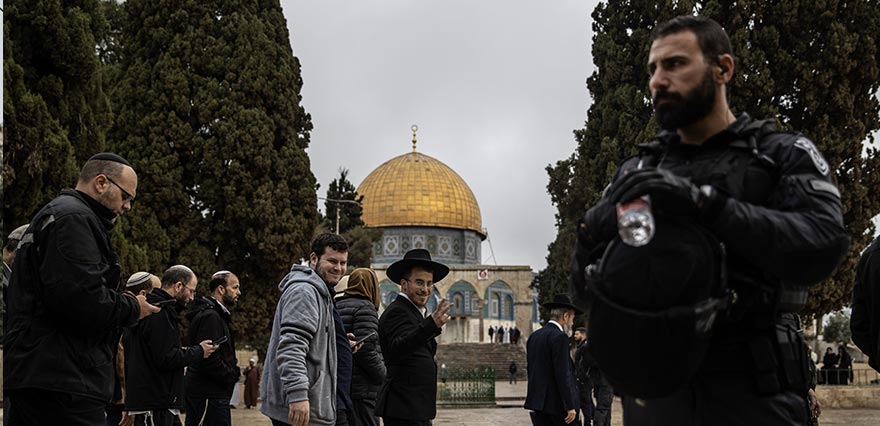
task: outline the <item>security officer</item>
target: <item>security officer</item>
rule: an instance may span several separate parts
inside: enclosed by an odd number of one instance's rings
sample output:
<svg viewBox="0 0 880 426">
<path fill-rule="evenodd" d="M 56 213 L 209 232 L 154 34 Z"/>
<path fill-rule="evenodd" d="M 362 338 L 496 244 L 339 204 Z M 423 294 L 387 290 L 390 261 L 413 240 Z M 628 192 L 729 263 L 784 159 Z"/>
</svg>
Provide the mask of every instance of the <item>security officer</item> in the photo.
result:
<svg viewBox="0 0 880 426">
<path fill-rule="evenodd" d="M 726 87 L 736 68 L 727 34 L 716 22 L 704 17 L 681 16 L 657 26 L 648 57 L 649 85 L 657 123 L 664 129 L 653 142 L 640 146 L 640 155 L 623 162 L 599 203 L 588 211 L 579 225 L 572 275 L 572 292 L 583 304 L 591 299 L 583 269 L 594 263 L 617 232 L 615 206 L 648 194 L 655 217 L 672 217 L 705 227 L 726 249 L 727 285 L 736 296 L 724 315 L 718 315 L 707 351 L 694 376 L 666 396 L 650 399 L 623 395 L 624 425 L 730 425 L 749 424 L 804 425 L 808 419 L 808 372 L 804 347 L 795 313 L 805 304 L 808 287 L 828 277 L 845 255 L 849 244 L 843 225 L 839 193 L 831 178 L 831 168 L 810 140 L 799 134 L 778 132 L 768 121 L 753 121 L 747 114 L 734 115 L 727 104 Z"/>
</svg>

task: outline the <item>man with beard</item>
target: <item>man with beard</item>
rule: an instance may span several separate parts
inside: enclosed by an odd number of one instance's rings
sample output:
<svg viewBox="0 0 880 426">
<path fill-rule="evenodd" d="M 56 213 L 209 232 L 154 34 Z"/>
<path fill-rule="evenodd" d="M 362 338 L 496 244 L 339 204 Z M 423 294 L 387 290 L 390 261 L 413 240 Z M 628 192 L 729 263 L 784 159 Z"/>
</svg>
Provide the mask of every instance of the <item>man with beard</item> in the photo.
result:
<svg viewBox="0 0 880 426">
<path fill-rule="evenodd" d="M 137 175 L 129 162 L 116 154 L 101 153 L 93 156 L 84 164 L 74 189 L 67 189 L 37 212 L 21 239 L 7 289 L 7 312 L 4 341 L 4 394 L 10 400 L 3 419 L 14 425 L 74 424 L 103 425 L 105 421 L 105 405 L 112 399 L 114 384 L 114 357 L 122 327 L 134 326 L 139 319 L 161 310 L 147 303 L 145 296 L 117 292 L 121 274 L 119 259 L 110 243 L 110 231 L 119 216 L 130 210 L 137 191 Z"/>
<path fill-rule="evenodd" d="M 681 385 L 667 386 L 663 396 L 637 398 L 623 394 L 624 424 L 631 425 L 677 424 L 753 424 L 802 425 L 808 422 L 809 373 L 804 360 L 808 357 L 795 313 L 804 306 L 809 287 L 828 277 L 845 255 L 849 244 L 842 218 L 839 193 L 832 180 L 831 168 L 811 141 L 801 134 L 778 131 L 770 120 L 755 121 L 745 114 L 735 115 L 729 108 L 726 91 L 736 69 L 728 35 L 716 22 L 704 17 L 682 16 L 656 26 L 648 57 L 649 86 L 657 122 L 663 129 L 653 142 L 639 146 L 639 154 L 623 163 L 597 205 L 589 210 L 579 224 L 572 273 L 572 292 L 583 306 L 599 303 L 620 317 L 635 318 L 633 308 L 616 308 L 594 290 L 602 288 L 605 270 L 625 270 L 625 257 L 608 262 L 606 248 L 625 247 L 617 238 L 616 207 L 647 195 L 657 224 L 657 237 L 665 227 L 687 230 L 719 250 L 717 271 L 724 292 L 701 312 L 690 305 L 672 305 L 665 309 L 690 307 L 689 333 L 694 334 L 695 314 L 707 320 L 697 324 L 700 336 L 690 341 L 703 346 L 702 353 L 687 346 L 669 345 L 682 358 L 701 353 Z M 632 257 L 651 254 L 639 260 L 664 259 L 663 271 L 673 271 L 694 263 L 696 259 L 664 257 L 673 248 L 667 241 L 681 238 L 681 233 L 637 248 L 615 250 Z M 662 359 L 656 345 L 636 352 L 661 375 L 675 356 Z M 626 372 L 613 363 L 624 357 L 610 357 L 607 364 L 597 357 L 606 378 L 621 392 L 626 381 L 608 371 Z M 607 327 L 606 336 L 627 335 L 613 330 L 621 321 L 599 323 L 592 317 L 604 311 L 592 309 L 590 325 L 592 344 L 601 345 L 593 328 Z M 644 297 L 669 293 L 644 286 Z M 620 272 L 618 284 L 639 283 Z M 650 285 L 676 285 L 658 276 Z M 651 252 L 658 242 L 665 252 Z M 661 326 L 674 327 L 677 323 L 666 321 Z M 651 383 L 636 383 L 643 390 Z"/>
<path fill-rule="evenodd" d="M 338 412 L 343 409 L 337 402 L 337 383 L 344 383 L 346 371 L 350 385 L 352 355 L 333 301 L 335 287 L 346 271 L 349 244 L 338 234 L 324 233 L 312 240 L 308 266 L 294 264 L 279 285 L 281 295 L 277 305 L 263 371 L 261 394 L 261 412 L 271 419 L 273 425 L 336 425 Z M 345 340 L 345 346 L 339 346 L 339 332 Z M 338 362 L 349 366 L 337 368 Z"/>
<path fill-rule="evenodd" d="M 186 396 L 187 426 L 204 425 L 214 425 L 227 426 L 231 425 L 230 399 L 240 374 L 235 353 L 234 339 L 230 329 L 231 315 L 229 310 L 235 305 L 241 294 L 239 278 L 234 274 L 224 269 L 213 274 L 209 286 L 210 296 L 197 298 L 187 314 L 189 322 L 188 341 L 192 344 L 206 339 L 219 342 L 219 347 L 215 356 L 203 360 L 188 368 L 186 374 Z"/>
<path fill-rule="evenodd" d="M 427 315 L 426 305 L 436 282 L 441 280 L 450 272 L 448 267 L 432 260 L 429 252 L 424 249 L 415 249 L 407 252 L 402 259 L 391 264 L 386 271 L 388 278 L 400 285 L 401 291 L 396 298 L 385 310 L 379 320 L 379 338 L 386 368 L 386 377 L 377 397 L 376 414 L 381 417 L 385 426 L 423 426 L 431 424 L 431 420 L 436 416 L 437 368 L 435 357 L 437 346 L 436 338 L 450 318 L 447 313 L 452 306 L 446 299 L 442 299 L 433 313 Z"/>
<path fill-rule="evenodd" d="M 183 405 L 183 380 L 184 368 L 209 357 L 217 348 L 208 340 L 204 340 L 193 346 L 186 348 L 181 347 L 179 323 L 180 312 L 192 301 L 198 279 L 191 269 L 183 265 L 174 265 L 163 273 L 160 288 L 153 289 L 146 297 L 149 302 L 164 307 L 160 313 L 141 320 L 136 327 L 126 330 L 123 341 L 125 358 L 126 396 L 124 417 L 134 417 L 134 425 L 148 425 L 163 426 L 180 425 L 179 415 Z"/>
<path fill-rule="evenodd" d="M 578 419 L 577 411 L 580 407 L 573 364 L 570 356 L 569 343 L 575 316 L 583 312 L 571 304 L 568 295 L 558 293 L 551 302 L 541 305 L 550 312 L 548 323 L 530 335 L 527 341 L 527 392 L 524 408 L 529 410 L 533 426 L 561 426 L 573 423 Z"/>
</svg>

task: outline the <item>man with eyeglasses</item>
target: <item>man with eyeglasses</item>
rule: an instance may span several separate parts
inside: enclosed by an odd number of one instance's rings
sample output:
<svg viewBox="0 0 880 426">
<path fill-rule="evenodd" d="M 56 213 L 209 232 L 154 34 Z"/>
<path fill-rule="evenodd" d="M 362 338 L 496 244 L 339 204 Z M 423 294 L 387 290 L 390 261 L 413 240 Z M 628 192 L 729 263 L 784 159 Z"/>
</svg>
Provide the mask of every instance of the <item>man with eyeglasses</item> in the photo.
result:
<svg viewBox="0 0 880 426">
<path fill-rule="evenodd" d="M 123 343 L 125 354 L 126 398 L 125 403 L 126 417 L 134 417 L 134 425 L 168 426 L 181 424 L 179 417 L 180 411 L 184 406 L 184 367 L 191 366 L 203 359 L 208 358 L 219 348 L 208 339 L 186 348 L 181 346 L 179 319 L 181 311 L 193 301 L 198 280 L 194 272 L 187 266 L 175 265 L 166 270 L 161 279 L 161 287 L 154 290 L 147 295 L 147 300 L 151 303 L 165 306 L 161 313 L 144 319 L 131 329 L 126 329 Z M 188 418 L 199 414 L 188 412 Z"/>
<path fill-rule="evenodd" d="M 11 425 L 71 424 L 84 425 L 104 425 L 104 410 L 114 391 L 114 358 L 122 327 L 134 326 L 138 320 L 161 310 L 148 303 L 145 296 L 116 292 L 121 276 L 120 262 L 110 243 L 110 232 L 118 216 L 130 210 L 137 188 L 137 176 L 130 163 L 116 154 L 102 153 L 93 156 L 83 166 L 75 189 L 66 189 L 36 213 L 21 240 L 6 296 L 16 303 L 9 305 L 4 342 L 4 393 L 9 396 L 9 406 L 4 409 Z"/>
<path fill-rule="evenodd" d="M 382 314 L 379 321 L 379 337 L 386 368 L 386 377 L 377 397 L 376 414 L 383 418 L 384 426 L 417 425 L 429 425 L 436 415 L 437 365 L 434 358 L 437 347 L 436 337 L 442 332 L 442 327 L 451 319 L 447 313 L 453 305 L 445 299 L 440 300 L 437 309 L 428 315 L 426 305 L 433 292 L 434 283 L 443 279 L 450 271 L 447 266 L 432 260 L 429 251 L 422 249 L 415 249 L 407 252 L 402 259 L 390 265 L 385 274 L 401 286 L 401 292 Z"/>
</svg>

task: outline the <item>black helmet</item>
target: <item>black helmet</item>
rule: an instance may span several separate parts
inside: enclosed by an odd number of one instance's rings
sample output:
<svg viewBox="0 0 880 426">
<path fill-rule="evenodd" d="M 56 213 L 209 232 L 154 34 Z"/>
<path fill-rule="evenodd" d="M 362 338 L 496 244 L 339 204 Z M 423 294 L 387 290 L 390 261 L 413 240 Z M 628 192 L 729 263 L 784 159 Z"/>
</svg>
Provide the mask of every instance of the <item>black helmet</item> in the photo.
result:
<svg viewBox="0 0 880 426">
<path fill-rule="evenodd" d="M 707 229 L 695 224 L 669 220 L 658 221 L 654 238 L 646 245 L 639 247 L 627 246 L 618 237 L 610 243 L 599 263 L 587 268 L 587 288 L 594 296 L 590 311 L 589 332 L 590 339 L 589 351 L 614 389 L 626 395 L 645 398 L 654 398 L 667 395 L 689 382 L 699 368 L 706 353 L 716 313 L 727 307 L 730 298 L 727 291 L 724 247 Z"/>
</svg>

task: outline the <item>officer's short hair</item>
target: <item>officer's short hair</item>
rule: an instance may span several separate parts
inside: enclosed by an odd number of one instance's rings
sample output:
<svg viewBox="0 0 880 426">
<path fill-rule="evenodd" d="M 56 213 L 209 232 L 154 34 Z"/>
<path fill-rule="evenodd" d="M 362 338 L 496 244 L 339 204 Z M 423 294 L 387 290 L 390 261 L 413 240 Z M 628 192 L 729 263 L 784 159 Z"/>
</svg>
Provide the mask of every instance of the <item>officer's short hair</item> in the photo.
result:
<svg viewBox="0 0 880 426">
<path fill-rule="evenodd" d="M 715 21 L 709 18 L 701 16 L 683 15 L 661 23 L 655 28 L 652 41 L 671 35 L 687 31 L 693 32 L 696 36 L 699 45 L 704 56 L 709 63 L 718 63 L 720 55 L 727 54 L 732 55 L 732 48 L 728 35 L 720 25 Z"/>
<path fill-rule="evenodd" d="M 587 329 L 584 327 L 579 327 L 574 330 L 583 334 L 585 334 L 587 333 Z"/>
</svg>

